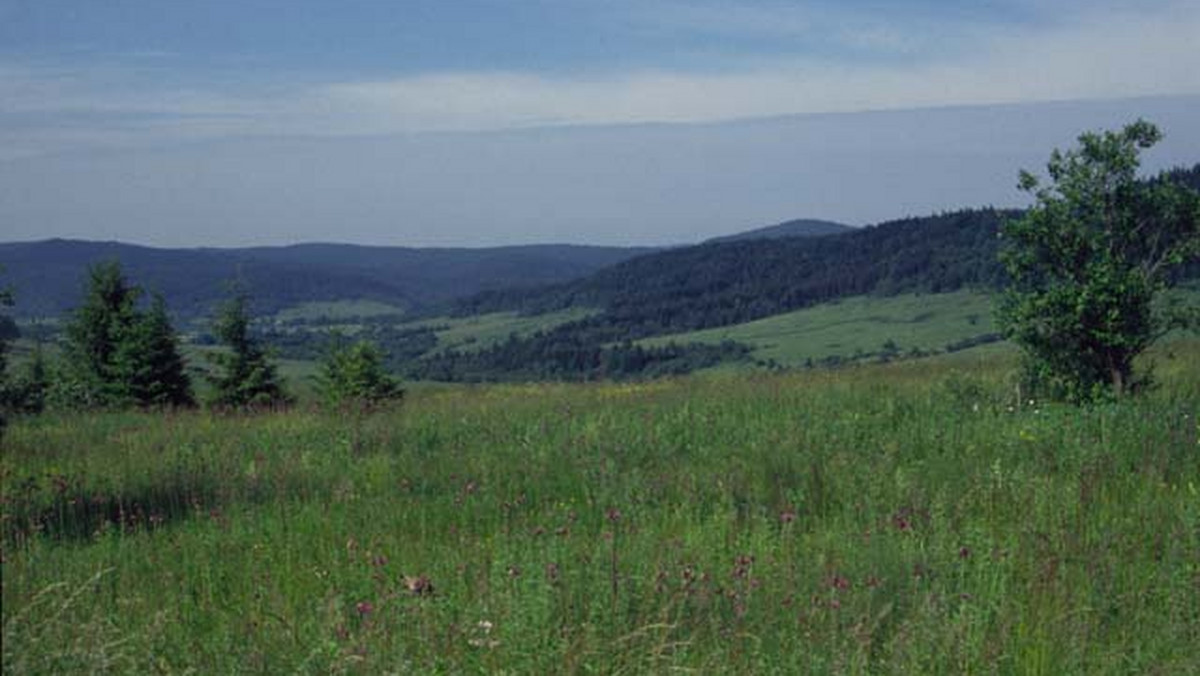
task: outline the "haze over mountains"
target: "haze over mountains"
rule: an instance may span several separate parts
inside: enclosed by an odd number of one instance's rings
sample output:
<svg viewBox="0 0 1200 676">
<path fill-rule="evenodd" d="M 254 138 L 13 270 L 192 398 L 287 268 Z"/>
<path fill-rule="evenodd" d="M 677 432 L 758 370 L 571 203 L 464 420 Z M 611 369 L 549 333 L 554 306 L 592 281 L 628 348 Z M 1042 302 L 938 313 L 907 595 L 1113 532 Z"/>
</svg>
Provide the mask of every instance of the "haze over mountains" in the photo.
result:
<svg viewBox="0 0 1200 676">
<path fill-rule="evenodd" d="M 78 304 L 87 265 L 104 260 L 119 259 L 131 281 L 165 296 L 173 312 L 185 318 L 208 314 L 216 301 L 228 294 L 227 283 L 237 279 L 254 295 L 256 311 L 270 313 L 303 302 L 355 299 L 381 301 L 406 310 L 491 289 L 523 288 L 575 278 L 653 249 L 559 245 L 537 245 L 480 249 L 424 249 L 333 244 L 303 244 L 290 246 L 223 249 L 177 249 L 153 248 L 121 243 L 55 239 L 42 241 L 0 244 L 0 265 L 4 267 L 3 277 L 17 289 L 16 315 L 25 317 L 56 316 Z"/>
<path fill-rule="evenodd" d="M 437 248 L 377 247 L 345 244 L 311 243 L 272 247 L 171 249 L 148 247 L 117 242 L 54 239 L 30 242 L 0 243 L 0 261 L 5 279 L 19 289 L 16 315 L 26 317 L 55 317 L 77 304 L 87 265 L 105 260 L 120 260 L 132 281 L 165 296 L 174 312 L 185 318 L 205 315 L 226 292 L 229 281 L 239 280 L 253 293 L 258 310 L 268 314 L 299 303 L 353 299 L 380 301 L 409 311 L 491 290 L 516 290 L 569 281 L 640 255 L 657 251 L 657 247 L 612 247 L 550 244 L 483 248 Z M 848 226 L 827 221 L 802 219 L 724 237 L 721 241 L 834 234 L 854 230 Z"/>
<path fill-rule="evenodd" d="M 581 321 L 591 339 L 621 340 L 744 322 L 828 300 L 865 293 L 934 292 L 995 285 L 1002 276 L 996 258 L 998 224 L 1016 212 L 984 208 L 894 220 L 861 229 L 815 219 L 797 219 L 688 246 L 666 248 L 539 245 L 472 249 L 381 247 L 321 243 L 230 249 L 160 249 L 119 243 L 60 240 L 0 244 L 4 280 L 16 288 L 18 317 L 54 317 L 77 305 L 87 264 L 109 259 L 120 259 L 132 281 L 165 296 L 173 313 L 184 319 L 208 316 L 216 302 L 228 294 L 228 282 L 238 279 L 255 298 L 256 312 L 267 315 L 306 302 L 372 299 L 413 314 L 448 311 L 460 315 L 505 311 L 536 313 L 574 308 L 603 309 L 603 314 Z M 1173 173 L 1174 179 L 1200 189 L 1200 164 Z"/>
</svg>

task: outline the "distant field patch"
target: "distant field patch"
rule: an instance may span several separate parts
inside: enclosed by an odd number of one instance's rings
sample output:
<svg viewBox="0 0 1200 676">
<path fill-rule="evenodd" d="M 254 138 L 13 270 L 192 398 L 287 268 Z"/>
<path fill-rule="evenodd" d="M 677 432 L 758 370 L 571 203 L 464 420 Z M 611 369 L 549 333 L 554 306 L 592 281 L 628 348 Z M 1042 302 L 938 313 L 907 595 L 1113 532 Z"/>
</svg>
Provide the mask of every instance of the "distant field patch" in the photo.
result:
<svg viewBox="0 0 1200 676">
<path fill-rule="evenodd" d="M 425 325 L 435 327 L 438 341 L 437 351 L 452 349 L 467 351 L 481 350 L 504 341 L 514 334 L 523 337 L 595 314 L 596 310 L 588 308 L 573 308 L 562 311 L 528 316 L 512 312 L 492 313 L 461 318 L 434 318 L 414 325 Z"/>
<path fill-rule="evenodd" d="M 786 366 L 802 365 L 808 360 L 818 361 L 834 357 L 846 358 L 889 351 L 901 353 L 941 351 L 950 345 L 996 332 L 990 296 L 983 293 L 960 291 L 946 294 L 912 294 L 886 298 L 856 297 L 737 325 L 653 338 L 640 342 L 647 346 L 691 342 L 714 343 L 730 340 L 752 345 L 754 358 L 773 361 Z"/>
<path fill-rule="evenodd" d="M 395 305 L 369 300 L 340 300 L 336 301 L 323 301 L 307 302 L 282 310 L 275 315 L 275 320 L 284 322 L 301 320 L 308 321 L 316 320 L 341 321 L 362 318 L 405 314 L 405 309 Z"/>
</svg>

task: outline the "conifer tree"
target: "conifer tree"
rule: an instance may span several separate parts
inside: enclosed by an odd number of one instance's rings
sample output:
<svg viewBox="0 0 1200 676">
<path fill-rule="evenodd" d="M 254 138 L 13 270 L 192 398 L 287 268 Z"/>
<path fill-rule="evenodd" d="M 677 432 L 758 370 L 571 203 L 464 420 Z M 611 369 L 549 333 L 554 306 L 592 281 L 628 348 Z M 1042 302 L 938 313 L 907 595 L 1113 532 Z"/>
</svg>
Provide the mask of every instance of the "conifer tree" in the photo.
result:
<svg viewBox="0 0 1200 676">
<path fill-rule="evenodd" d="M 64 347 L 64 365 L 54 384 L 54 399 L 60 404 L 77 407 L 166 406 L 185 406 L 193 403 L 184 362 L 178 347 L 178 339 L 170 323 L 163 298 L 156 296 L 149 311 L 140 311 L 136 304 L 143 291 L 127 281 L 118 262 L 99 263 L 89 268 L 84 300 L 67 326 Z"/>
<path fill-rule="evenodd" d="M 170 323 L 164 299 L 160 294 L 155 294 L 149 310 L 140 314 L 137 321 L 129 327 L 119 344 L 114 359 L 118 374 L 132 400 L 143 406 L 164 407 L 190 406 L 195 404 L 185 362 L 179 351 L 178 338 Z"/>
<path fill-rule="evenodd" d="M 400 399 L 404 393 L 398 381 L 389 375 L 383 366 L 384 354 L 373 342 L 361 340 L 348 345 L 336 344 L 322 361 L 320 373 L 317 377 L 317 388 L 328 405 L 344 405 L 375 406 L 386 402 Z M 334 339 L 340 343 L 340 336 Z"/>
<path fill-rule="evenodd" d="M 123 371 L 129 371 L 129 364 L 119 364 L 117 358 L 122 341 L 129 338 L 138 319 L 136 304 L 142 290 L 128 283 L 118 262 L 109 260 L 89 267 L 84 298 L 66 327 L 63 349 L 64 365 L 61 382 L 55 384 L 60 391 L 58 399 L 66 404 L 84 408 L 102 406 L 122 406 L 133 402 L 131 389 Z"/>
<path fill-rule="evenodd" d="M 229 348 L 229 353 L 218 353 L 211 357 L 218 371 L 208 376 L 213 389 L 208 403 L 213 406 L 241 408 L 278 405 L 291 402 L 291 398 L 281 384 L 276 368 L 261 345 L 251 337 L 249 332 L 248 297 L 244 292 L 238 291 L 220 309 L 213 325 L 214 335 Z"/>
</svg>

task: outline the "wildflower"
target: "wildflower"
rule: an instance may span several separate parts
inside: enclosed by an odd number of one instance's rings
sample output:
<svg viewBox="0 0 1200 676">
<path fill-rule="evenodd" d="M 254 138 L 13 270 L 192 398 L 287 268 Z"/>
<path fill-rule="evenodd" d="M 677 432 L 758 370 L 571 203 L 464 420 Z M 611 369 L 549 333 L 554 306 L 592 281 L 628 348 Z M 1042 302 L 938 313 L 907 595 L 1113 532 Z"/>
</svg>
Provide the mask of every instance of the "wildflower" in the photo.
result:
<svg viewBox="0 0 1200 676">
<path fill-rule="evenodd" d="M 689 565 L 683 568 L 681 572 L 681 577 L 685 585 L 690 585 L 696 580 L 695 570 Z"/>
<path fill-rule="evenodd" d="M 782 512 L 779 517 L 780 521 L 784 524 L 788 524 L 793 522 L 796 520 L 797 516 L 796 512 L 790 509 Z"/>
<path fill-rule="evenodd" d="M 500 645 L 499 641 L 489 637 L 494 627 L 493 623 L 485 619 L 478 622 L 476 626 L 476 635 L 468 640 L 468 645 L 473 647 L 491 649 Z"/>
<path fill-rule="evenodd" d="M 845 577 L 835 574 L 830 578 L 829 583 L 831 587 L 837 590 L 848 590 L 851 586 L 851 582 Z"/>
<path fill-rule="evenodd" d="M 356 604 L 356 609 L 360 616 L 365 617 L 371 614 L 374 610 L 373 604 L 368 601 L 361 601 Z"/>
<path fill-rule="evenodd" d="M 964 560 L 970 557 L 971 553 L 970 549 L 966 546 L 962 546 L 959 551 L 959 558 Z"/>
<path fill-rule="evenodd" d="M 518 566 L 514 565 L 507 566 L 507 573 L 509 577 L 514 579 L 521 577 L 521 570 Z"/>
<path fill-rule="evenodd" d="M 743 579 L 748 577 L 750 569 L 754 561 L 754 557 L 749 555 L 739 555 L 735 560 L 735 564 L 730 576 L 736 579 Z"/>
<path fill-rule="evenodd" d="M 434 587 L 430 579 L 426 575 L 412 576 L 405 575 L 402 579 L 405 588 L 411 593 L 416 596 L 427 596 L 434 594 Z"/>
<path fill-rule="evenodd" d="M 610 507 L 606 510 L 605 515 L 608 521 L 612 523 L 617 523 L 621 518 L 621 513 L 619 509 Z"/>
</svg>

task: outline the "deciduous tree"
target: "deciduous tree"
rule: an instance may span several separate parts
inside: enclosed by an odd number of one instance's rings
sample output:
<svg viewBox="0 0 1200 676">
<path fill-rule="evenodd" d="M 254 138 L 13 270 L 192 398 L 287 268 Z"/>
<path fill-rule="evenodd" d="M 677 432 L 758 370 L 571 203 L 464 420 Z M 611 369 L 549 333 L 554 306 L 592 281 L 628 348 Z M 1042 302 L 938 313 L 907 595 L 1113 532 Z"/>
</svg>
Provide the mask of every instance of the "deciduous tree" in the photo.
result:
<svg viewBox="0 0 1200 676">
<path fill-rule="evenodd" d="M 1035 196 L 1035 205 L 1022 217 L 1004 225 L 1001 258 L 1012 280 L 1000 305 L 999 318 L 1005 334 L 1024 349 L 1029 379 L 1072 400 L 1088 400 L 1111 393 L 1118 396 L 1137 387 L 1141 381 L 1134 371 L 1134 359 L 1168 330 L 1191 322 L 1189 313 L 1159 311 L 1155 302 L 1171 282 L 1171 270 L 1200 254 L 1200 195 L 1168 178 L 1138 179 L 1139 153 L 1161 140 L 1161 133 L 1153 124 L 1140 120 L 1116 132 L 1086 133 L 1078 137 L 1078 147 L 1064 152 L 1055 149 L 1048 164 L 1049 184 L 1044 186 L 1029 172 L 1021 172 L 1019 187 Z"/>
</svg>

